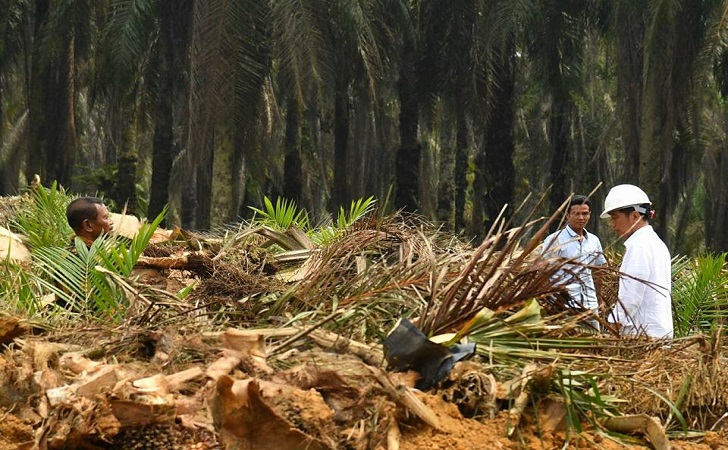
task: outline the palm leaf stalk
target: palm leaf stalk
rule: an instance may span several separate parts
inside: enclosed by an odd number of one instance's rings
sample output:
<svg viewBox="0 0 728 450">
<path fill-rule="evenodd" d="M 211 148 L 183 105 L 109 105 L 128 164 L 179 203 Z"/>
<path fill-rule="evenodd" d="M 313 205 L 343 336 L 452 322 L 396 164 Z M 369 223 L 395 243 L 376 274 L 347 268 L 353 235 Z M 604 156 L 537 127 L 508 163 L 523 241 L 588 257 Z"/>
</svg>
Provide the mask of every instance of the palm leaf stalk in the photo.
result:
<svg viewBox="0 0 728 450">
<path fill-rule="evenodd" d="M 533 299 L 526 302 L 522 308 L 514 312 L 509 311 L 497 315 L 493 310 L 485 308 L 455 333 L 448 344 L 453 345 L 465 337 L 471 342 L 477 343 L 476 351 L 493 365 L 523 365 L 533 361 L 552 362 L 559 360 L 618 360 L 619 358 L 599 355 L 598 350 L 612 348 L 620 344 L 617 340 L 595 336 L 571 335 L 567 332 L 577 327 L 583 316 L 577 315 L 568 316 L 564 314 L 551 316 L 544 318 L 541 313 L 542 307 Z M 588 350 L 587 354 L 577 350 Z"/>
</svg>

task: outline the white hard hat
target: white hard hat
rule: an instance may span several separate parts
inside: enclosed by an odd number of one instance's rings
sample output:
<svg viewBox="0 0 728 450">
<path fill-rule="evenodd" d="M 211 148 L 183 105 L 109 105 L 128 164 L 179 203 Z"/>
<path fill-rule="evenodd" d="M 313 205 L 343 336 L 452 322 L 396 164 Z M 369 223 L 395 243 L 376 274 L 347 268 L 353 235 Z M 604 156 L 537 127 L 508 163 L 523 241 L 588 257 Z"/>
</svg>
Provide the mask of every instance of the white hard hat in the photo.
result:
<svg viewBox="0 0 728 450">
<path fill-rule="evenodd" d="M 651 203 L 646 193 L 638 187 L 630 184 L 623 184 L 612 187 L 604 200 L 604 210 L 600 217 L 603 218 L 609 218 L 609 212 L 619 209 Z"/>
</svg>

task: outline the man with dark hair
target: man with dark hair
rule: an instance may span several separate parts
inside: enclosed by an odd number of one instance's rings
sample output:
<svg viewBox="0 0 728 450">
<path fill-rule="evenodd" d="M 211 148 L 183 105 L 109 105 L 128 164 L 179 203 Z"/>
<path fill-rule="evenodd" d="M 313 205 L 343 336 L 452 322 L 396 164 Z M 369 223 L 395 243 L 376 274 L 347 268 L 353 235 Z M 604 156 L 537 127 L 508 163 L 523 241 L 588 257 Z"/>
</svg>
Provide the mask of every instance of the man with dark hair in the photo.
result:
<svg viewBox="0 0 728 450">
<path fill-rule="evenodd" d="M 78 237 L 80 237 L 87 245 L 91 245 L 102 233 L 110 233 L 113 229 L 113 223 L 110 218 L 109 211 L 101 199 L 94 197 L 80 197 L 70 202 L 66 210 L 66 215 L 68 223 Z"/>
<path fill-rule="evenodd" d="M 671 291 L 671 255 L 666 245 L 655 232 L 648 221 L 654 217 L 654 209 L 646 193 L 638 187 L 630 184 L 623 184 L 612 188 L 605 199 L 604 210 L 600 217 L 610 220 L 610 225 L 620 239 L 624 239 L 625 251 L 620 269 L 621 275 L 619 282 L 618 301 L 609 320 L 616 324 L 624 335 L 645 335 L 656 338 L 673 338 L 673 325 Z"/>
<path fill-rule="evenodd" d="M 559 273 L 563 280 L 569 280 L 567 287 L 571 301 L 569 307 L 589 309 L 596 315 L 588 322 L 598 330 L 598 321 L 599 305 L 597 291 L 591 269 L 586 265 L 603 265 L 607 263 L 599 237 L 589 232 L 585 228 L 591 217 L 591 203 L 588 197 L 581 195 L 572 195 L 566 217 L 567 223 L 564 228 L 548 236 L 544 241 L 542 254 L 547 257 L 555 257 L 573 261 L 573 264 L 564 264 L 564 270 Z"/>
</svg>

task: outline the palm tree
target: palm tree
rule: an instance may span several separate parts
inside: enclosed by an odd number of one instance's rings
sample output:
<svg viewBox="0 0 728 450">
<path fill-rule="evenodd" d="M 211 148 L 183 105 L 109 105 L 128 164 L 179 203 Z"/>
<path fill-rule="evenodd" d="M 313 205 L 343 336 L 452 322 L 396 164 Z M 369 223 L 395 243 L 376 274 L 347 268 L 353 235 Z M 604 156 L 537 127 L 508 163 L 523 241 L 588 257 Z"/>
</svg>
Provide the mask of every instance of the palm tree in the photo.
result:
<svg viewBox="0 0 728 450">
<path fill-rule="evenodd" d="M 377 96 L 382 95 L 384 82 L 390 78 L 386 62 L 393 62 L 400 42 L 397 36 L 403 34 L 406 42 L 409 26 L 409 21 L 404 3 L 399 0 L 391 0 L 383 2 L 367 0 L 349 1 L 338 0 L 331 3 L 326 28 L 329 32 L 325 34 L 332 52 L 330 63 L 336 69 L 332 70 L 334 98 L 334 176 L 331 205 L 333 211 L 353 199 L 356 186 L 365 184 L 361 178 L 365 171 L 360 162 L 359 156 L 352 151 L 361 147 L 350 142 L 352 116 L 354 112 L 374 117 L 361 122 L 371 124 L 375 128 L 380 125 L 375 122 L 383 117 L 376 115 L 379 103 Z M 360 105 L 360 109 L 355 112 L 355 105 Z"/>
<path fill-rule="evenodd" d="M 453 173 L 442 175 L 451 177 L 454 181 L 453 197 L 450 201 L 454 212 L 454 229 L 465 229 L 465 205 L 467 185 L 467 173 L 470 154 L 470 136 L 469 123 L 473 117 L 477 103 L 475 99 L 475 80 L 474 75 L 477 71 L 476 62 L 476 19 L 478 14 L 476 1 L 468 0 L 459 1 L 425 2 L 422 9 L 422 52 L 421 61 L 418 66 L 423 96 L 437 94 L 442 96 L 451 111 L 449 115 L 452 119 L 455 132 Z M 441 180 L 446 184 L 450 180 Z M 444 199 L 440 203 L 446 203 Z"/>
<path fill-rule="evenodd" d="M 240 0 L 235 2 L 195 2 L 191 56 L 190 113 L 186 147 L 179 156 L 176 170 L 178 183 L 197 183 L 197 195 L 192 198 L 210 198 L 212 184 L 210 168 L 214 157 L 229 152 L 232 163 L 228 177 L 233 186 L 231 218 L 237 217 L 239 207 L 245 194 L 245 183 L 262 185 L 270 174 L 267 161 L 270 156 L 262 152 L 261 139 L 265 133 L 266 111 L 275 110 L 276 101 L 270 88 L 273 84 L 271 76 L 274 60 L 287 86 L 283 88 L 284 95 L 291 95 L 298 101 L 303 98 L 303 88 L 318 78 L 321 72 L 318 54 L 320 47 L 320 21 L 314 17 L 326 10 L 323 6 L 307 2 L 264 2 Z M 214 156 L 210 144 L 215 134 L 225 133 L 224 129 L 233 130 L 229 149 L 218 148 Z M 202 213 L 196 216 L 197 227 L 209 225 L 209 214 Z M 241 173 L 248 173 L 251 179 L 247 179 Z"/>
<path fill-rule="evenodd" d="M 192 7 L 192 2 L 187 0 L 178 1 L 160 0 L 156 4 L 159 27 L 159 35 L 153 60 L 158 78 L 154 124 L 151 183 L 148 216 L 155 217 L 164 209 L 169 200 L 169 187 L 173 158 L 179 150 L 179 136 L 175 132 L 175 117 L 179 117 L 179 112 L 183 103 L 176 99 L 184 98 L 183 83 L 187 81 L 177 68 L 186 66 L 188 62 L 189 35 Z"/>
<path fill-rule="evenodd" d="M 396 162 L 396 183 L 395 206 L 411 211 L 421 209 L 426 199 L 420 198 L 422 186 L 427 180 L 420 180 L 423 149 L 419 137 L 428 125 L 420 126 L 420 114 L 424 112 L 429 116 L 435 104 L 442 106 L 440 130 L 443 136 L 454 134 L 454 142 L 444 138 L 440 158 L 441 165 L 437 204 L 438 216 L 443 221 L 453 219 L 456 230 L 464 228 L 465 223 L 464 216 L 467 182 L 466 174 L 469 160 L 471 135 L 469 126 L 476 103 L 473 98 L 475 93 L 474 65 L 477 61 L 475 57 L 475 23 L 478 16 L 477 2 L 470 0 L 450 1 L 410 2 L 411 31 L 404 35 L 400 60 L 400 78 L 397 86 L 400 106 L 400 146 L 397 151 Z"/>
<path fill-rule="evenodd" d="M 129 212 L 136 213 L 138 207 L 137 188 L 139 181 L 138 166 L 140 158 L 140 135 L 146 123 L 145 119 L 152 103 L 151 99 L 154 91 L 150 75 L 151 67 L 159 30 L 156 24 L 156 3 L 152 1 L 140 2 L 129 2 L 120 0 L 109 3 L 108 19 L 103 27 L 96 61 L 95 76 L 96 96 L 108 105 L 108 111 L 114 127 L 109 130 L 114 136 L 117 171 L 116 184 L 113 197 L 119 206 L 126 205 Z"/>
<path fill-rule="evenodd" d="M 396 207 L 409 211 L 417 211 L 420 202 L 419 197 L 421 146 L 418 140 L 419 118 L 419 105 L 422 94 L 417 78 L 418 74 L 416 67 L 421 21 L 421 2 L 413 1 L 408 3 L 413 27 L 403 33 L 399 61 L 399 79 L 397 83 L 397 90 L 400 110 L 399 115 L 399 132 L 400 144 L 396 152 L 395 169 L 396 178 L 394 203 Z"/>
<path fill-rule="evenodd" d="M 23 113 L 10 116 L 6 113 L 6 106 L 12 103 L 22 103 L 22 95 L 13 95 L 12 78 L 14 73 L 22 73 L 18 59 L 26 50 L 23 45 L 22 32 L 24 28 L 30 4 L 26 1 L 12 0 L 1 0 L 0 9 L 4 12 L 0 18 L 0 195 L 7 195 L 18 191 L 20 162 L 20 146 L 18 137 L 22 135 L 23 124 L 27 123 L 27 114 Z M 14 123 L 6 137 L 6 120 Z"/>
<path fill-rule="evenodd" d="M 82 1 L 72 4 L 65 2 L 36 1 L 32 37 L 33 52 L 30 67 L 29 90 L 29 117 L 30 141 L 26 164 L 28 173 L 39 173 L 44 180 L 56 180 L 63 185 L 70 186 L 77 145 L 75 116 L 76 88 L 76 70 L 78 63 L 89 49 L 91 12 L 95 7 L 95 2 Z"/>
<path fill-rule="evenodd" d="M 573 177 L 572 155 L 573 151 L 572 136 L 572 119 L 575 111 L 574 94 L 580 83 L 580 60 L 586 36 L 586 16 L 589 4 L 581 0 L 558 1 L 554 0 L 539 0 L 526 28 L 527 49 L 533 64 L 534 74 L 546 90 L 548 97 L 548 118 L 547 135 L 551 158 L 549 173 L 552 186 L 550 193 L 550 207 L 553 212 L 558 207 L 574 188 L 570 182 Z"/>
<path fill-rule="evenodd" d="M 492 47 L 491 59 L 493 59 L 492 82 L 488 91 L 490 98 L 484 140 L 484 151 L 479 152 L 476 161 L 477 170 L 474 189 L 476 193 L 476 206 L 474 210 L 473 224 L 477 235 L 481 237 L 493 224 L 504 205 L 513 203 L 514 199 L 515 170 L 513 159 L 515 148 L 514 132 L 515 122 L 515 88 L 517 64 L 515 46 L 515 33 L 511 32 L 499 44 Z M 476 215 L 475 211 L 483 213 Z"/>
<path fill-rule="evenodd" d="M 695 182 L 695 171 L 702 157 L 701 121 L 700 106 L 697 94 L 704 84 L 710 59 L 700 57 L 710 43 L 711 36 L 708 32 L 720 18 L 724 9 L 720 2 L 705 0 L 678 1 L 666 0 L 658 2 L 614 2 L 614 33 L 616 37 L 618 65 L 617 79 L 619 88 L 618 96 L 626 154 L 625 172 L 622 179 L 637 182 L 654 198 L 654 202 L 663 210 L 662 219 L 657 221 L 658 232 L 668 241 L 679 237 L 668 234 L 669 220 L 685 192 L 686 187 Z"/>
<path fill-rule="evenodd" d="M 475 166 L 473 220 L 474 234 L 480 237 L 488 230 L 503 207 L 514 202 L 515 169 L 513 160 L 515 149 L 515 136 L 516 84 L 518 65 L 518 59 L 516 55 L 517 43 L 523 32 L 522 25 L 527 12 L 516 2 L 505 2 L 496 0 L 482 3 L 483 13 L 478 16 L 482 18 L 478 26 L 477 49 L 480 66 L 477 70 L 477 92 L 483 106 L 484 125 L 479 131 L 482 135 L 482 147 L 476 155 Z"/>
</svg>

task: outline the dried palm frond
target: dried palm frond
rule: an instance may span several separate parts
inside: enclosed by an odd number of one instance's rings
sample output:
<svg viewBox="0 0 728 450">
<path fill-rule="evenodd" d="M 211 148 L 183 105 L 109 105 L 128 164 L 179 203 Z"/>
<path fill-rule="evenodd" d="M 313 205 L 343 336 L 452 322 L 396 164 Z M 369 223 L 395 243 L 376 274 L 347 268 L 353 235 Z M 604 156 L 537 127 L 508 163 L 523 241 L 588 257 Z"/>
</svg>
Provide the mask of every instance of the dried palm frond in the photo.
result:
<svg viewBox="0 0 728 450">
<path fill-rule="evenodd" d="M 433 301 L 429 302 L 419 325 L 422 330 L 433 334 L 450 331 L 469 320 L 484 308 L 500 311 L 517 307 L 530 299 L 544 299 L 551 298 L 554 291 L 553 280 L 560 267 L 549 263 L 536 252 L 545 236 L 549 226 L 555 221 L 568 202 L 568 198 L 558 211 L 553 214 L 530 238 L 525 238 L 540 220 L 532 220 L 538 206 L 534 207 L 526 219 L 525 225 L 509 229 L 510 222 L 501 215 L 495 221 L 483 242 L 471 255 L 468 262 L 452 280 L 443 286 L 441 291 L 433 295 Z"/>
</svg>

